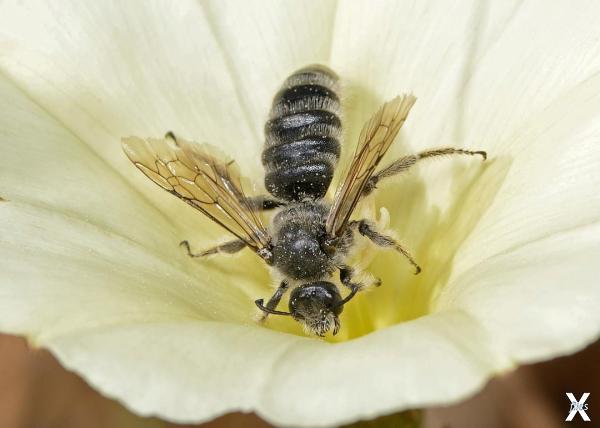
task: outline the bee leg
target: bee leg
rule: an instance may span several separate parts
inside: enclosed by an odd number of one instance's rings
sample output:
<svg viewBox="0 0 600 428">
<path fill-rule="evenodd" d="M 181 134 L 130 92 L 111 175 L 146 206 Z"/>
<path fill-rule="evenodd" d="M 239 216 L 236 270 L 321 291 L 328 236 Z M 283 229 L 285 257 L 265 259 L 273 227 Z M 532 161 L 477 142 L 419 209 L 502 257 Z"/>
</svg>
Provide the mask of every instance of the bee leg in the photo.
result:
<svg viewBox="0 0 600 428">
<path fill-rule="evenodd" d="M 406 249 L 399 243 L 391 237 L 383 234 L 376 230 L 372 223 L 367 220 L 351 221 L 348 225 L 353 228 L 358 228 L 359 233 L 372 241 L 376 245 L 386 248 L 393 248 L 406 257 L 415 268 L 415 275 L 421 273 L 421 268 L 415 261 L 407 249 Z"/>
<path fill-rule="evenodd" d="M 442 148 L 422 152 L 415 155 L 411 155 L 403 157 L 393 162 L 376 173 L 368 180 L 363 191 L 362 196 L 365 196 L 371 193 L 376 187 L 379 181 L 384 178 L 394 176 L 407 170 L 420 160 L 433 157 L 457 154 L 466 155 L 478 155 L 482 156 L 483 160 L 486 160 L 488 154 L 484 151 L 471 151 L 462 149 L 450 148 Z"/>
<path fill-rule="evenodd" d="M 186 249 L 188 256 L 194 258 L 199 257 L 203 257 L 219 253 L 233 254 L 243 249 L 246 245 L 244 241 L 240 240 L 233 240 L 206 250 L 199 253 L 192 253 L 190 248 L 189 241 L 185 240 L 178 244 Z"/>
<path fill-rule="evenodd" d="M 252 210 L 258 211 L 262 211 L 271 210 L 279 207 L 285 205 L 285 203 L 271 198 L 262 194 L 261 196 L 250 197 L 246 198 L 247 202 L 249 203 Z"/>
<path fill-rule="evenodd" d="M 340 281 L 343 285 L 352 290 L 360 291 L 368 287 L 368 285 L 360 283 L 354 282 L 352 280 L 354 276 L 355 272 L 353 268 L 349 266 L 345 265 L 340 265 L 338 268 L 340 272 Z M 377 287 L 381 285 L 381 280 L 377 277 L 371 285 Z"/>
<path fill-rule="evenodd" d="M 275 292 L 266 304 L 266 308 L 270 310 L 275 310 L 281 299 L 286 292 L 289 288 L 289 283 L 284 280 L 280 284 Z M 269 314 L 264 311 L 259 320 L 261 322 L 265 321 Z"/>
</svg>

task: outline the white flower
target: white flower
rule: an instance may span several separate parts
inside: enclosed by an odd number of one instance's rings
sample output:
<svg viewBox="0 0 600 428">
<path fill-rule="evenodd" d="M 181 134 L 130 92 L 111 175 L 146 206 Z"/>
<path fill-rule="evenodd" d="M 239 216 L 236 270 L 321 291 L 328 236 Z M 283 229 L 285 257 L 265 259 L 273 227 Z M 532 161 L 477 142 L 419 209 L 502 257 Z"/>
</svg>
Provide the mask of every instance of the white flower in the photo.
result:
<svg viewBox="0 0 600 428">
<path fill-rule="evenodd" d="M 536 1 L 512 2 L 299 2 L 294 1 L 166 2 L 4 2 L 0 8 L 0 136 L 2 155 L 0 222 L 0 330 L 25 335 L 33 344 L 49 348 L 65 366 L 83 375 L 92 385 L 141 414 L 154 414 L 175 421 L 204 421 L 233 410 L 254 411 L 272 423 L 301 426 L 334 425 L 405 409 L 456 401 L 479 389 L 490 376 L 522 364 L 575 351 L 599 336 L 600 292 L 598 285 L 600 243 L 600 8 L 598 2 Z M 397 254 L 379 253 L 368 269 L 385 281 L 381 289 L 356 297 L 342 317 L 341 344 L 304 337 L 292 322 L 274 319 L 266 329 L 253 323 L 255 297 L 269 297 L 269 277 L 263 264 L 250 253 L 198 263 L 186 257 L 176 243 L 186 238 L 202 248 L 226 237 L 222 231 L 189 207 L 156 188 L 127 161 L 118 143 L 123 136 L 159 136 L 171 129 L 186 138 L 214 143 L 239 160 L 242 170 L 259 181 L 263 125 L 272 97 L 281 81 L 297 67 L 318 62 L 331 65 L 346 83 L 346 154 L 350 153 L 361 125 L 382 101 L 409 90 L 420 98 L 388 158 L 433 147 L 454 146 L 488 150 L 489 162 L 451 158 L 421 165 L 405 177 L 381 188 L 375 203 L 390 210 L 391 228 L 413 250 L 424 270 L 417 278 Z"/>
</svg>

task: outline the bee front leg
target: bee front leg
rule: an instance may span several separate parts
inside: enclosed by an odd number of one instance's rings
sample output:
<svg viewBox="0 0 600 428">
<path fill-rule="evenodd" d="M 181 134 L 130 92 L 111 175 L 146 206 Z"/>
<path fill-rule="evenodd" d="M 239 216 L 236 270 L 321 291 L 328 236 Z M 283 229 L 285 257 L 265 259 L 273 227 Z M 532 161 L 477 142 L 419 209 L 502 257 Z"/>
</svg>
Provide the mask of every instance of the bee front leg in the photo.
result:
<svg viewBox="0 0 600 428">
<path fill-rule="evenodd" d="M 349 227 L 354 228 L 358 228 L 359 233 L 372 241 L 376 245 L 385 248 L 392 248 L 404 255 L 415 268 L 415 275 L 421 273 L 421 268 L 415 261 L 410 252 L 399 243 L 391 237 L 378 232 L 370 221 L 362 219 L 362 220 L 349 222 Z"/>
<path fill-rule="evenodd" d="M 284 294 L 286 293 L 289 288 L 289 284 L 286 280 L 282 281 L 277 289 L 267 303 L 266 308 L 271 311 L 275 310 Z M 259 320 L 261 323 L 268 317 L 269 313 L 265 312 L 264 311 Z M 261 302 L 259 303 L 262 305 L 263 300 L 259 298 L 255 303 Z"/>
<path fill-rule="evenodd" d="M 186 239 L 178 245 L 182 246 L 186 249 L 188 256 L 194 258 L 199 257 L 203 257 L 219 253 L 233 254 L 241 250 L 246 247 L 245 241 L 239 240 L 233 240 L 206 250 L 199 253 L 192 253 L 190 247 L 189 243 Z"/>
<path fill-rule="evenodd" d="M 369 285 L 358 282 L 353 282 L 355 271 L 352 267 L 345 265 L 340 265 L 338 268 L 340 272 L 340 282 L 351 290 L 355 290 L 360 291 L 368 287 Z M 377 287 L 381 285 L 381 281 L 379 278 L 375 278 L 375 279 L 371 285 Z"/>
</svg>

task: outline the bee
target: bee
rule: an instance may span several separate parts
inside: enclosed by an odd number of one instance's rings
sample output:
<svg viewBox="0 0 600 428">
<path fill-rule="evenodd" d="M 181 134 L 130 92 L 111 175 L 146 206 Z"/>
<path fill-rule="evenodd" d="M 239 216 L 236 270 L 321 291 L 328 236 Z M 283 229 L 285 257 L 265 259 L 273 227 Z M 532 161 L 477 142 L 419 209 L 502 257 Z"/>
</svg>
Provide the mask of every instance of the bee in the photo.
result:
<svg viewBox="0 0 600 428">
<path fill-rule="evenodd" d="M 262 321 L 270 314 L 288 316 L 301 323 L 307 332 L 323 337 L 332 328 L 334 336 L 340 328 L 339 317 L 345 305 L 361 290 L 381 283 L 377 278 L 368 284 L 358 281 L 356 269 L 347 264 L 348 253 L 360 235 L 380 247 L 393 249 L 406 258 L 417 274 L 422 270 L 407 249 L 393 238 L 379 231 L 370 219 L 350 219 L 359 201 L 374 191 L 380 181 L 406 171 L 423 159 L 447 155 L 480 155 L 485 161 L 487 153 L 453 148 L 440 148 L 402 157 L 377 170 L 378 166 L 399 132 L 416 100 L 413 95 L 404 94 L 384 103 L 362 128 L 352 161 L 331 202 L 324 200 L 340 157 L 342 128 L 338 81 L 338 75 L 323 65 L 312 65 L 296 71 L 287 78 L 275 96 L 265 128 L 265 143 L 261 158 L 266 172 L 264 182 L 268 195 L 248 197 L 243 188 L 242 177 L 235 163 L 217 156 L 214 147 L 187 142 L 170 132 L 160 139 L 123 138 L 122 144 L 125 153 L 134 165 L 156 184 L 204 214 L 232 234 L 236 239 L 198 253 L 192 253 L 188 241 L 180 242 L 190 257 L 203 257 L 219 253 L 230 254 L 249 248 L 280 275 L 282 280 L 266 304 L 262 298 L 254 302 L 262 312 Z M 269 227 L 264 226 L 259 213 L 265 210 L 277 210 Z M 288 291 L 289 295 L 288 311 L 277 310 L 277 306 Z M 339 282 L 348 292 L 344 298 L 334 281 L 336 270 L 339 274 Z"/>
</svg>

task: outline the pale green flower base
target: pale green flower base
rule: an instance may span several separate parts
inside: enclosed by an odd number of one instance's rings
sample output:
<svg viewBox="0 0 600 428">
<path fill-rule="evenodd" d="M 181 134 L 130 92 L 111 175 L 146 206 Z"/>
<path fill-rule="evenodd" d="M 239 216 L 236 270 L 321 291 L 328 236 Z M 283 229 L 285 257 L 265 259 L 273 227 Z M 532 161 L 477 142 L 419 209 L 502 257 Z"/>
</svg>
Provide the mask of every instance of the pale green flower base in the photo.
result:
<svg viewBox="0 0 600 428">
<path fill-rule="evenodd" d="M 477 391 L 491 376 L 522 364 L 576 351 L 597 338 L 600 330 L 600 267 L 600 13 L 597 2 L 385 2 L 195 2 L 119 2 L 3 3 L 0 7 L 0 144 L 3 152 L 0 187 L 0 329 L 25 336 L 35 345 L 49 348 L 66 367 L 79 373 L 102 393 L 119 400 L 135 412 L 181 422 L 202 422 L 233 410 L 254 411 L 271 423 L 300 426 L 338 425 L 403 410 L 455 402 Z M 385 284 L 356 297 L 343 314 L 340 335 L 326 341 L 305 337 L 293 321 L 273 318 L 265 327 L 256 324 L 253 300 L 272 293 L 268 270 L 250 253 L 202 262 L 190 260 L 176 244 L 189 238 L 196 249 L 227 238 L 219 228 L 148 181 L 125 158 L 118 143 L 123 136 L 159 136 L 169 129 L 186 138 L 215 144 L 238 160 L 243 171 L 260 183 L 261 130 L 272 97 L 281 81 L 296 68 L 316 61 L 331 65 L 345 83 L 346 160 L 362 124 L 383 100 L 409 90 L 419 98 L 388 159 L 432 147 L 452 146 L 487 150 L 490 159 L 451 158 L 425 163 L 401 179 L 385 185 L 362 209 L 381 218 L 414 253 L 424 272 L 416 277 L 403 257 L 365 245 L 360 261 Z"/>
</svg>

